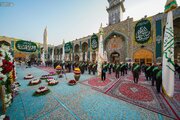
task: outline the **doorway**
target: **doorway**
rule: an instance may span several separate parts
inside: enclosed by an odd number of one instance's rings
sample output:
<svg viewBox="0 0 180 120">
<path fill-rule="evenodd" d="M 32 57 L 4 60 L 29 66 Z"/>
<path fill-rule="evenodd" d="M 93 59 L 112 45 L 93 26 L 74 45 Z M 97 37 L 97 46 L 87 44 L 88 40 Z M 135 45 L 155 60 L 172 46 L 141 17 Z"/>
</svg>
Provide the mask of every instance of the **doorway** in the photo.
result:
<svg viewBox="0 0 180 120">
<path fill-rule="evenodd" d="M 134 59 L 135 63 L 137 63 L 141 65 L 144 64 L 150 64 L 151 66 L 153 59 L 153 53 L 149 50 L 144 49 L 141 49 L 137 50 L 134 54 Z"/>
<path fill-rule="evenodd" d="M 113 52 L 112 54 L 111 52 L 110 61 L 112 63 L 116 63 L 114 62 L 118 63 L 120 59 L 120 54 L 117 52 Z"/>
</svg>

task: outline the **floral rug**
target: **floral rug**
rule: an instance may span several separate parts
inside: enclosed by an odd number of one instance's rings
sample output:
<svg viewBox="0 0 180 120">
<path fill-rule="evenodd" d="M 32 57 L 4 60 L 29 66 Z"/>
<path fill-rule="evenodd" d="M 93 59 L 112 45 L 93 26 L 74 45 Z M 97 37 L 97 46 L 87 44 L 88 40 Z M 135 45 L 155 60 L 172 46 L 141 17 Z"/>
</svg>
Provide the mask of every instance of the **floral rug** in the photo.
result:
<svg viewBox="0 0 180 120">
<path fill-rule="evenodd" d="M 147 81 L 145 76 L 144 73 L 141 73 L 139 77 L 138 83 L 145 84 L 151 84 L 151 81 L 149 81 L 151 80 Z M 128 71 L 128 74 L 120 78 L 123 80 L 130 81 L 134 82 L 133 81 L 133 76 L 131 71 Z"/>
<path fill-rule="evenodd" d="M 175 84 L 174 93 L 174 97 L 173 98 L 169 98 L 165 96 L 164 97 L 170 105 L 174 111 L 175 113 L 176 115 L 177 113 L 177 117 L 178 115 L 180 120 L 180 80 L 177 75 L 175 78 Z"/>
<path fill-rule="evenodd" d="M 109 75 L 109 73 L 106 77 L 106 80 L 104 81 L 102 81 L 100 77 L 93 77 L 86 80 L 82 82 L 80 82 L 81 84 L 89 86 L 96 90 L 101 91 L 99 92 L 104 92 L 109 91 L 107 90 L 111 88 L 111 86 L 112 86 L 117 82 L 117 78 L 116 80 L 113 75 Z"/>
<path fill-rule="evenodd" d="M 174 118 L 176 118 L 175 114 L 171 110 L 161 94 L 157 94 L 156 89 L 155 87 L 151 86 L 151 81 L 146 81 L 144 76 L 141 76 L 141 77 L 138 84 L 134 84 L 134 83 L 132 79 L 132 75 L 130 73 L 126 76 L 122 77 L 121 78 L 108 92 L 107 90 L 107 94 L 111 96 L 138 106 L 155 112 L 160 113 L 167 116 Z"/>
<path fill-rule="evenodd" d="M 156 87 L 151 86 L 151 81 L 147 81 L 144 75 L 144 73 L 141 73 L 140 75 L 138 84 L 134 84 L 133 80 L 133 76 L 131 72 L 130 71 L 124 76 L 120 76 L 120 79 L 117 79 L 116 80 L 114 72 L 113 74 L 107 74 L 107 78 L 105 81 L 101 81 L 101 78 L 99 77 L 93 77 L 79 83 L 89 86 L 95 90 L 99 91 L 111 96 L 127 102 L 138 106 L 155 112 L 160 113 L 169 117 L 174 118 L 178 118 L 178 116 L 174 115 L 177 113 L 179 113 L 179 102 L 180 98 L 179 95 L 180 95 L 177 91 L 179 90 L 179 81 L 176 80 L 176 85 L 175 89 L 176 89 L 175 95 L 173 99 L 170 99 L 166 98 L 173 107 L 173 109 L 175 109 L 176 113 L 174 113 L 164 98 L 165 97 L 160 94 L 157 94 Z"/>
</svg>

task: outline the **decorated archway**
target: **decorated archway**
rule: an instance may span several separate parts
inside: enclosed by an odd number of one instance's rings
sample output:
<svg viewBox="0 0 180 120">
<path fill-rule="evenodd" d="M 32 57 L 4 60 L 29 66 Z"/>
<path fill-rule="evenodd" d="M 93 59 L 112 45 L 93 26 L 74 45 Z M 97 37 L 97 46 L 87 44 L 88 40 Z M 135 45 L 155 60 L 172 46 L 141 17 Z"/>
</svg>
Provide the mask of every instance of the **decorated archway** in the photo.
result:
<svg viewBox="0 0 180 120">
<path fill-rule="evenodd" d="M 77 43 L 74 48 L 74 52 L 76 53 L 80 53 L 79 52 L 80 47 Z"/>
<path fill-rule="evenodd" d="M 125 61 L 126 58 L 129 57 L 128 54 L 128 39 L 125 34 L 124 34 L 120 32 L 115 31 L 111 32 L 108 36 L 107 34 L 107 38 L 106 36 L 103 42 L 104 48 L 104 49 L 107 53 L 109 61 L 113 62 L 113 61 L 115 62 L 116 61 L 120 62 L 118 61 L 122 62 Z M 112 59 L 111 57 L 112 53 L 113 53 L 116 52 L 118 53 L 118 57 L 120 58 L 115 57 L 117 58 Z M 121 53 L 121 57 L 120 55 Z"/>
<path fill-rule="evenodd" d="M 136 51 L 133 56 L 134 60 L 135 63 L 144 64 L 152 64 L 153 59 L 153 55 L 152 51 L 145 49 L 140 49 Z"/>
<path fill-rule="evenodd" d="M 16 53 L 14 56 L 14 60 L 17 61 L 25 61 L 28 55 L 25 53 Z"/>
<path fill-rule="evenodd" d="M 29 56 L 29 60 L 32 62 L 36 62 L 38 58 L 36 54 L 30 54 Z"/>
</svg>

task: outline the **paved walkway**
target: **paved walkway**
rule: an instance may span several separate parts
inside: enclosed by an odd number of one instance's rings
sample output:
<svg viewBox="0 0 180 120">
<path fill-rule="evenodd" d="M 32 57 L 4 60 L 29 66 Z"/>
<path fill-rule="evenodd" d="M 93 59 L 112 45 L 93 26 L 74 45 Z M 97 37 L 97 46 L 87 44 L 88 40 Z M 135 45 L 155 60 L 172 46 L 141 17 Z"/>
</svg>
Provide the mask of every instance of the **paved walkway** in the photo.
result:
<svg viewBox="0 0 180 120">
<path fill-rule="evenodd" d="M 108 94 L 113 88 L 120 80 L 113 78 L 113 76 L 108 76 L 109 82 L 96 84 L 97 88 L 87 84 L 91 83 L 94 84 L 92 81 L 87 83 L 87 82 L 97 77 L 87 74 L 81 75 L 79 83 L 75 86 L 69 86 L 65 77 L 59 78 L 55 77 L 59 82 L 59 84 L 48 88 L 52 91 L 46 95 L 38 97 L 31 96 L 38 87 L 43 85 L 47 86 L 46 81 L 42 81 L 42 83 L 38 85 L 34 86 L 28 86 L 29 81 L 22 78 L 28 73 L 32 73 L 36 77 L 40 77 L 41 75 L 48 74 L 47 72 L 40 69 L 34 67 L 30 68 L 26 68 L 22 66 L 17 68 L 17 73 L 18 81 L 21 85 L 20 90 L 20 94 L 14 99 L 13 103 L 7 110 L 7 114 L 11 120 L 27 120 L 32 119 L 45 120 L 49 119 L 50 120 L 66 120 L 70 119 L 71 120 L 75 119 L 80 120 L 80 119 L 89 120 L 148 120 L 167 120 L 174 116 L 167 117 L 167 115 L 160 114 L 151 110 L 145 109 L 144 108 L 117 98 L 110 94 Z M 73 79 L 73 73 L 67 73 L 66 76 L 68 80 Z"/>
</svg>

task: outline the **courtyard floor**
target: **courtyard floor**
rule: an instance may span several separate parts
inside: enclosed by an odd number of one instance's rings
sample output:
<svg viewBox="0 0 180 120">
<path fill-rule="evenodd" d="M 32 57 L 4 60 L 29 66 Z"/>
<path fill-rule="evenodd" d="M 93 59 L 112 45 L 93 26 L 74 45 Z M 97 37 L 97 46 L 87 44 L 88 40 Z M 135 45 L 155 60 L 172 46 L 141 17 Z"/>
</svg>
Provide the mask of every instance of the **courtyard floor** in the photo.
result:
<svg viewBox="0 0 180 120">
<path fill-rule="evenodd" d="M 19 93 L 14 99 L 12 104 L 7 110 L 6 114 L 10 117 L 11 120 L 30 120 L 34 119 L 41 120 L 71 120 L 75 119 L 80 120 L 82 119 L 87 120 L 148 120 L 162 120 L 179 119 L 180 113 L 180 80 L 176 80 L 175 93 L 175 97 L 172 99 L 167 98 L 161 94 L 157 94 L 155 87 L 151 86 L 151 81 L 146 81 L 143 73 L 140 77 L 139 84 L 134 84 L 132 80 L 132 76 L 131 72 L 124 76 L 120 77 L 120 79 L 116 79 L 114 74 L 107 74 L 107 78 L 105 82 L 101 82 L 97 76 L 89 75 L 86 71 L 80 78 L 79 82 L 74 86 L 70 86 L 67 84 L 68 80 L 74 80 L 73 73 L 68 73 L 61 78 L 53 77 L 60 82 L 55 86 L 48 86 L 46 81 L 42 81 L 41 84 L 34 86 L 28 86 L 29 80 L 23 80 L 24 76 L 31 72 L 35 77 L 48 74 L 48 71 L 52 71 L 52 68 L 40 67 L 35 67 L 27 68 L 24 66 L 17 66 L 17 81 L 21 84 Z M 50 89 L 50 93 L 43 96 L 36 97 L 31 95 L 41 86 L 46 86 Z"/>
</svg>

